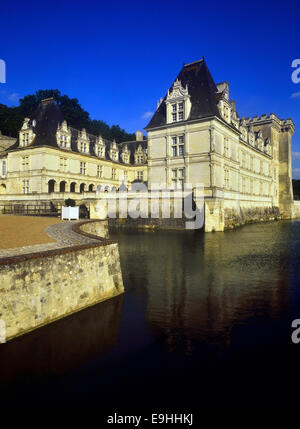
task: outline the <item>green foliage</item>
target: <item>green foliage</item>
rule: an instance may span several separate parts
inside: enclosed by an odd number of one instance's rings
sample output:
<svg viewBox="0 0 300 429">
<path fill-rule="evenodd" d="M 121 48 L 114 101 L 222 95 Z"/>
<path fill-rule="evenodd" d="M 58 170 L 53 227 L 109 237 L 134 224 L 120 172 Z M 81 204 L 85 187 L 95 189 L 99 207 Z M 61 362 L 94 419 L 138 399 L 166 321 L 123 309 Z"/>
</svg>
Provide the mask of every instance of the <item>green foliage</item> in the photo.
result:
<svg viewBox="0 0 300 429">
<path fill-rule="evenodd" d="M 68 124 L 75 128 L 80 129 L 85 128 L 87 132 L 97 136 L 100 135 L 104 138 L 110 140 L 114 139 L 118 142 L 133 140 L 135 139 L 135 134 L 130 134 L 116 125 L 110 126 L 101 120 L 91 119 L 89 113 L 83 109 L 76 98 L 71 98 L 66 95 L 62 95 L 58 89 L 37 90 L 34 94 L 27 95 L 23 98 L 19 100 L 19 106 L 15 107 L 8 107 L 4 105 L 0 105 L 0 129 L 2 133 L 10 136 L 17 137 L 25 117 L 32 118 L 41 100 L 52 97 L 56 100 L 64 117 Z"/>
<path fill-rule="evenodd" d="M 75 207 L 76 203 L 75 200 L 68 198 L 70 199 L 66 199 L 65 202 L 65 206 L 68 207 Z"/>
</svg>

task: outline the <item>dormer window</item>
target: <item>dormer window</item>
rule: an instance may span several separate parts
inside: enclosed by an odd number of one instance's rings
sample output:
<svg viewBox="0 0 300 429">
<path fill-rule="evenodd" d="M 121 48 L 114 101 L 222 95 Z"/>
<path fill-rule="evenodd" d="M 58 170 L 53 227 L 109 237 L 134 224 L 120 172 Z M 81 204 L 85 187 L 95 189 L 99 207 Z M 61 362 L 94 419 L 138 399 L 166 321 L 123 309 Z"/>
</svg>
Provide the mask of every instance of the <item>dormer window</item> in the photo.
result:
<svg viewBox="0 0 300 429">
<path fill-rule="evenodd" d="M 82 153 L 89 153 L 89 137 L 88 137 L 85 129 L 82 129 L 81 133 L 80 131 L 79 134 L 77 144 L 78 150 Z"/>
<path fill-rule="evenodd" d="M 191 106 L 190 99 L 187 86 L 184 88 L 179 80 L 176 80 L 173 85 L 172 92 L 168 91 L 168 94 L 166 99 L 167 115 L 167 123 L 171 123 L 186 120 L 189 114 Z"/>
<path fill-rule="evenodd" d="M 140 144 L 139 146 L 135 152 L 134 157 L 136 165 L 137 164 L 143 164 L 146 160 L 146 155 Z"/>
<path fill-rule="evenodd" d="M 110 158 L 114 161 L 118 161 L 118 147 L 116 142 L 115 140 L 111 143 L 110 150 Z"/>
<path fill-rule="evenodd" d="M 129 152 L 128 148 L 126 144 L 123 148 L 121 156 L 122 156 L 122 161 L 125 163 L 129 163 L 130 157 L 130 150 Z"/>
<path fill-rule="evenodd" d="M 23 124 L 23 125 L 19 133 L 19 139 L 20 145 L 21 147 L 25 147 L 32 143 L 33 140 L 35 136 L 35 134 L 30 124 L 29 125 L 30 120 L 29 118 L 25 118 Z"/>
<path fill-rule="evenodd" d="M 66 149 L 68 146 L 68 136 L 62 135 L 60 135 L 60 147 Z"/>
<path fill-rule="evenodd" d="M 22 146 L 27 146 L 29 142 L 29 133 L 23 133 L 22 138 Z"/>
<path fill-rule="evenodd" d="M 81 142 L 80 145 L 80 151 L 84 153 L 88 152 L 87 151 L 87 143 L 83 142 Z"/>
<path fill-rule="evenodd" d="M 71 133 L 66 121 L 64 121 L 61 123 L 62 124 L 58 126 L 56 136 L 59 147 L 63 149 L 70 149 L 71 135 Z"/>
<path fill-rule="evenodd" d="M 97 146 L 97 150 L 96 152 L 98 157 L 102 157 L 103 159 L 105 151 L 105 147 L 101 145 L 99 145 Z"/>
<path fill-rule="evenodd" d="M 101 136 L 99 136 L 95 144 L 95 153 L 97 157 L 104 158 L 105 156 L 105 144 Z"/>
</svg>

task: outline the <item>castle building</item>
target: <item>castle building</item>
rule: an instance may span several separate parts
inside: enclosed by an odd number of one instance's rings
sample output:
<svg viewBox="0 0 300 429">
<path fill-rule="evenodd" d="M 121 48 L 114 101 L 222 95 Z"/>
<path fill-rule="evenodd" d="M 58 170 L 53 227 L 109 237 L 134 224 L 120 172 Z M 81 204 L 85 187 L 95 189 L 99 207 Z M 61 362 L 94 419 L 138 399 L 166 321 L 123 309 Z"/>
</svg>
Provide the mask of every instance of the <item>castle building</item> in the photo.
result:
<svg viewBox="0 0 300 429">
<path fill-rule="evenodd" d="M 77 130 L 69 126 L 64 119 L 58 106 L 54 99 L 47 99 L 42 101 L 32 118 L 25 118 L 17 140 L 14 144 L 8 147 L 2 154 L 2 173 L 0 181 L 2 200 L 8 202 L 20 201 L 33 203 L 39 201 L 63 202 L 66 198 L 82 199 L 86 196 L 91 197 L 96 195 L 96 191 L 109 191 L 118 189 L 121 183 L 128 187 L 133 182 L 142 182 L 147 180 L 147 144 L 141 132 L 137 132 L 137 140 L 120 144 L 106 140 L 101 137 L 88 134 L 85 129 Z"/>
<path fill-rule="evenodd" d="M 26 202 L 47 201 L 63 203 L 64 199 L 69 198 L 80 200 L 97 198 L 96 189 L 106 191 L 117 189 L 122 181 L 129 190 L 133 182 L 146 182 L 151 190 L 162 186 L 173 189 L 182 188 L 186 182 L 194 187 L 198 184 L 204 185 L 205 213 L 205 231 L 222 231 L 226 228 L 249 221 L 276 218 L 290 218 L 295 216 L 291 177 L 291 141 L 294 130 L 294 121 L 280 119 L 274 114 L 243 118 L 238 114 L 235 101 L 229 99 L 229 82 L 215 83 L 204 59 L 189 64 L 185 64 L 165 96 L 158 102 L 156 110 L 146 128 L 149 137 L 144 141 L 142 132 L 137 132 L 137 141 L 120 143 L 107 141 L 100 136 L 89 135 L 85 130 L 77 130 L 69 126 L 63 117 L 54 99 L 44 99 L 31 119 L 26 117 L 15 144 L 7 144 L 0 152 L 1 173 L 0 178 L 0 203 L 21 201 Z"/>
<path fill-rule="evenodd" d="M 165 183 L 171 187 L 181 187 L 184 182 L 194 186 L 198 183 L 204 184 L 205 208 L 205 231 L 219 231 L 231 225 L 257 218 L 272 218 L 276 216 L 289 219 L 293 214 L 293 197 L 291 177 L 291 139 L 294 132 L 294 122 L 290 119 L 279 119 L 275 114 L 256 116 L 252 119 L 240 117 L 236 109 L 236 101 L 230 100 L 228 81 L 215 84 L 204 59 L 184 65 L 172 86 L 163 99 L 158 102 L 157 109 L 146 128 L 148 135 L 148 182 L 150 187 L 154 187 L 158 183 Z"/>
</svg>

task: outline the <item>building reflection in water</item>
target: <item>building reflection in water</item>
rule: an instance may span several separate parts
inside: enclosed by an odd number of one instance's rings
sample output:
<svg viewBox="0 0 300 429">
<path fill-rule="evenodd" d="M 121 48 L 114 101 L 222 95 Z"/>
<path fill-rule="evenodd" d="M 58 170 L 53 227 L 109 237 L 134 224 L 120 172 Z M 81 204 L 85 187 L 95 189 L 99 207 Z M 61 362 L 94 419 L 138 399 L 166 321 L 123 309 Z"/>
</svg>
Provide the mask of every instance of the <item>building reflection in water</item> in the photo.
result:
<svg viewBox="0 0 300 429">
<path fill-rule="evenodd" d="M 123 296 L 119 296 L 83 310 L 70 316 L 38 329 L 1 345 L 0 364 L 0 383 L 15 381 L 19 377 L 32 379 L 36 376 L 41 376 L 55 374 L 63 374 L 73 370 L 92 358 L 100 356 L 117 344 L 119 333 Z"/>
<path fill-rule="evenodd" d="M 274 318 L 289 305 L 289 290 L 292 271 L 293 247 L 287 235 L 291 233 L 291 226 L 289 222 L 250 225 L 230 232 L 205 234 L 189 232 L 169 232 L 141 233 L 129 232 L 117 233 L 121 246 L 121 261 L 126 289 L 134 288 L 133 292 L 147 295 L 145 316 L 147 324 L 155 337 L 159 337 L 170 352 L 179 351 L 188 355 L 193 353 L 194 346 L 200 342 L 223 348 L 231 345 L 233 328 L 245 324 L 248 320 L 261 317 Z"/>
</svg>

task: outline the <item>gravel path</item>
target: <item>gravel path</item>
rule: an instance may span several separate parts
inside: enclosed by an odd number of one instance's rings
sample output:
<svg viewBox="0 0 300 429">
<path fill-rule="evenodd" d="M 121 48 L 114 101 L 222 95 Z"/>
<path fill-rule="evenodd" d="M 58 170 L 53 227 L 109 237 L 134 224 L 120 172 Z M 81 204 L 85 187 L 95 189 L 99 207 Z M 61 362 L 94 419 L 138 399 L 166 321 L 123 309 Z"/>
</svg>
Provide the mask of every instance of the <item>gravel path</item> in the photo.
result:
<svg viewBox="0 0 300 429">
<path fill-rule="evenodd" d="M 72 230 L 72 226 L 77 223 L 79 223 L 82 221 L 68 221 L 54 224 L 47 227 L 45 231 L 47 235 L 57 241 L 49 243 L 32 245 L 13 248 L 5 249 L 0 249 L 0 258 L 26 254 L 33 253 L 37 253 L 53 249 L 58 249 L 64 247 L 70 247 L 75 245 L 95 243 L 99 243 L 99 240 L 89 238 L 76 233 Z"/>
</svg>

